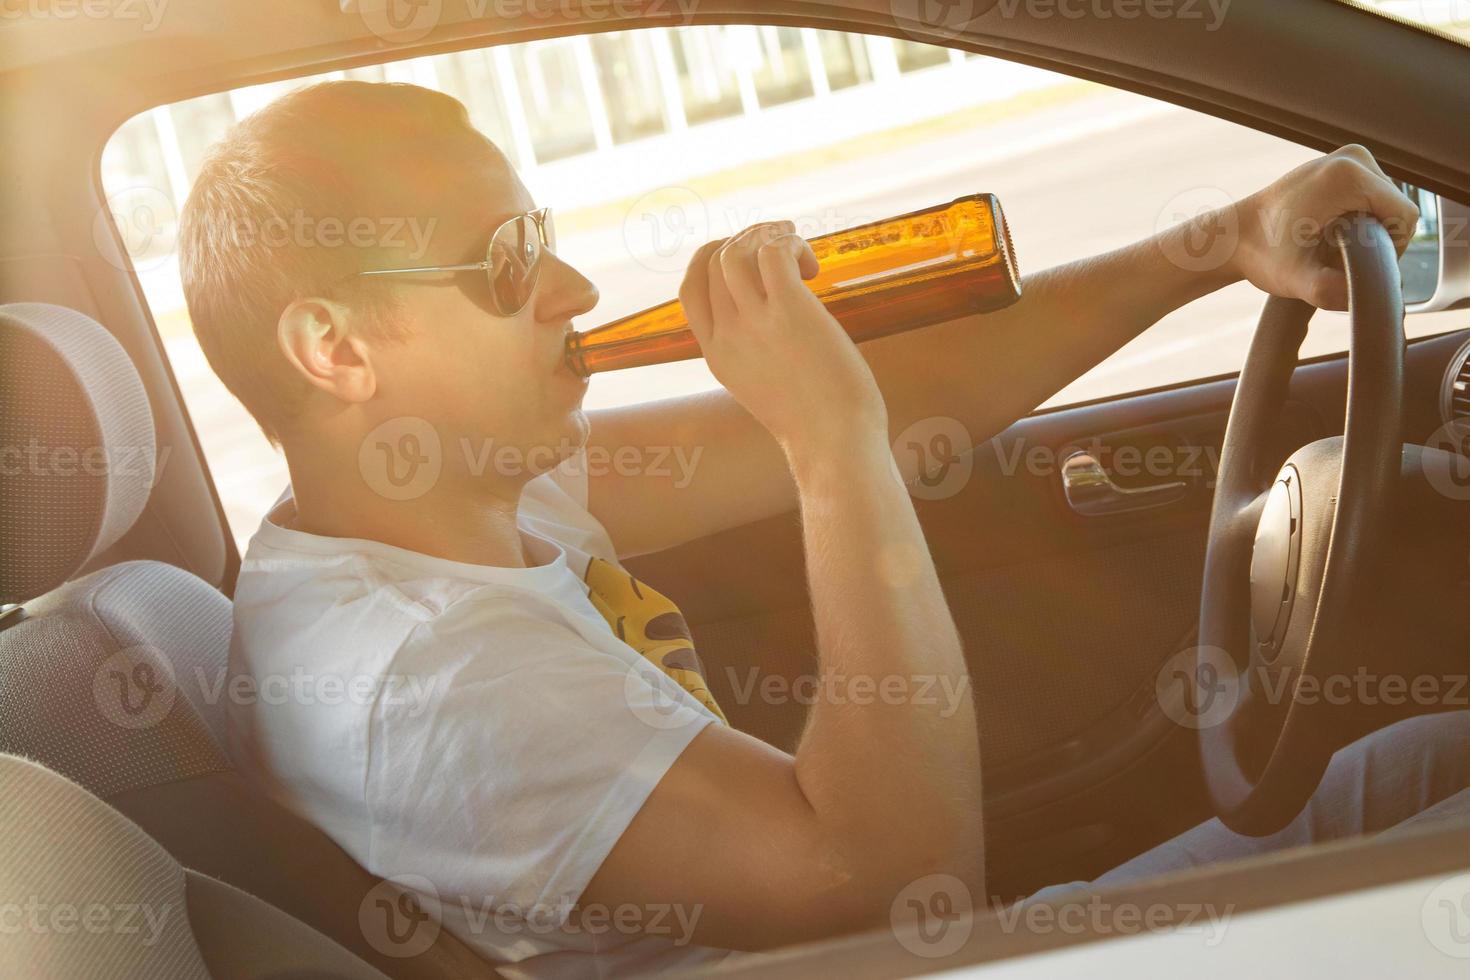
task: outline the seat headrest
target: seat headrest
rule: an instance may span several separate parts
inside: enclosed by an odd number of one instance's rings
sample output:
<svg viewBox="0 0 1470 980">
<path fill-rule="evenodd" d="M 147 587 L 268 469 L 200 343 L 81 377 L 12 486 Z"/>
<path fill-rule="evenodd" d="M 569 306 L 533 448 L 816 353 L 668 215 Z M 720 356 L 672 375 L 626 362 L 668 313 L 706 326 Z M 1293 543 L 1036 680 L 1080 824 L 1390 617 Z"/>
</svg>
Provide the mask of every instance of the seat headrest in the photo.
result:
<svg viewBox="0 0 1470 980">
<path fill-rule="evenodd" d="M 0 304 L 0 604 L 25 602 L 56 588 L 124 535 L 142 512 L 154 482 L 156 461 L 155 429 L 144 384 L 123 348 L 104 327 L 81 313 L 48 303 Z"/>
</svg>

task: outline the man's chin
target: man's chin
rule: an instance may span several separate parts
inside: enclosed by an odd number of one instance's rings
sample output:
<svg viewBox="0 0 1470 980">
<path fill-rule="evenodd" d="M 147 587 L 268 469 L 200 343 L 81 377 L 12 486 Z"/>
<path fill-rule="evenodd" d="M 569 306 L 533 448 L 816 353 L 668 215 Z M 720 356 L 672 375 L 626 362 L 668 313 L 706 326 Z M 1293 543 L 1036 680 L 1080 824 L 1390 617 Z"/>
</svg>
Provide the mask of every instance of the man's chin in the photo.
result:
<svg viewBox="0 0 1470 980">
<path fill-rule="evenodd" d="M 584 408 L 579 407 L 570 414 L 569 420 L 570 424 L 569 441 L 573 447 L 572 454 L 583 449 L 586 445 L 590 437 L 590 420 Z"/>
<path fill-rule="evenodd" d="M 531 476 L 542 475 L 581 453 L 587 444 L 590 433 L 590 422 L 585 411 L 579 408 L 567 414 L 564 422 L 556 436 L 526 454 Z"/>
</svg>

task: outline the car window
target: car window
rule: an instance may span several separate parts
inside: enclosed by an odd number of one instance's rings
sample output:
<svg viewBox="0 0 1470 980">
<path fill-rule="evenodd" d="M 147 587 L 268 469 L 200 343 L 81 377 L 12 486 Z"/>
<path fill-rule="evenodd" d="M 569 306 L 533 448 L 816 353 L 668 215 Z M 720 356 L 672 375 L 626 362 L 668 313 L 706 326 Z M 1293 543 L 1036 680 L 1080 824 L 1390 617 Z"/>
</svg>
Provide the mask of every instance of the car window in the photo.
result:
<svg viewBox="0 0 1470 980">
<path fill-rule="evenodd" d="M 232 531 L 243 543 L 288 481 L 284 461 L 214 377 L 193 338 L 179 283 L 174 220 L 205 154 L 233 122 L 293 87 L 330 77 L 411 82 L 446 91 L 464 102 L 475 125 L 505 149 L 539 204 L 555 207 L 559 252 L 601 287 L 601 303 L 577 325 L 582 330 L 673 297 L 694 247 L 760 220 L 790 217 L 808 237 L 983 191 L 997 193 L 1009 217 L 1021 268 L 1033 271 L 1124 246 L 1205 209 L 1242 197 L 1317 154 L 1301 146 L 1199 113 L 1027 66 L 903 40 L 809 29 L 731 25 L 645 30 L 555 39 L 409 60 L 220 93 L 150 110 L 124 124 L 107 145 L 101 166 L 111 214 L 132 257 L 214 475 Z M 1237 371 L 1264 298 L 1250 286 L 1239 283 L 1177 311 L 1046 402 L 1050 407 Z M 594 409 L 717 387 L 701 360 L 595 375 L 586 403 Z M 1346 349 L 1343 318 L 1321 315 L 1303 351 L 1308 356 Z M 1410 334 L 1421 335 L 1465 325 L 1466 314 L 1441 313 L 1410 317 Z"/>
</svg>

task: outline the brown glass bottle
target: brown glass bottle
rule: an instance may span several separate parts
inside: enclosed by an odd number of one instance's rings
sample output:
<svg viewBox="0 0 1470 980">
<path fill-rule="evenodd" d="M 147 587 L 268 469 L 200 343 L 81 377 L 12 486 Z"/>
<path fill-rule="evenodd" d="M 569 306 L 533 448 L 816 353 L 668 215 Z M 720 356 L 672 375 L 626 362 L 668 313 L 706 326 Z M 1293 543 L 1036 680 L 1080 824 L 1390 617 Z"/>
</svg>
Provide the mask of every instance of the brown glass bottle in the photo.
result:
<svg viewBox="0 0 1470 980">
<path fill-rule="evenodd" d="M 974 194 L 940 205 L 815 238 L 809 241 L 821 268 L 807 284 L 855 340 L 862 341 L 1009 306 L 1021 296 L 1021 286 L 1009 233 L 998 199 L 992 194 Z M 567 362 L 580 375 L 699 357 L 700 352 L 679 300 L 673 300 L 568 338 Z"/>
</svg>

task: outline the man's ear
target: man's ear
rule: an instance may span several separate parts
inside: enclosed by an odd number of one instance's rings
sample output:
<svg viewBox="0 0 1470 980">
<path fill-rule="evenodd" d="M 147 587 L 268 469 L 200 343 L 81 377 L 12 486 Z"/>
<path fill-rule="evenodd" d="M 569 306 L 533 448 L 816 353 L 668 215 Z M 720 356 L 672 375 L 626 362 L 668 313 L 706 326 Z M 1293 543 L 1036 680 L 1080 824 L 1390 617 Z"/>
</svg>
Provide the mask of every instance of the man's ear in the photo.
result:
<svg viewBox="0 0 1470 980">
<path fill-rule="evenodd" d="M 282 353 L 303 378 L 315 387 L 344 401 L 358 403 L 368 401 L 376 391 L 376 378 L 372 363 L 370 346 L 349 329 L 350 313 L 342 304 L 321 298 L 305 298 L 291 302 L 278 320 L 277 339 Z"/>
</svg>

